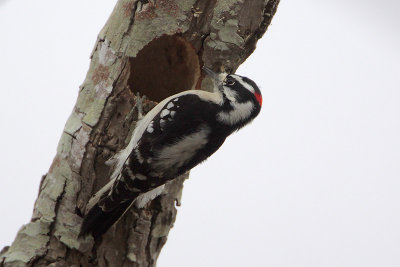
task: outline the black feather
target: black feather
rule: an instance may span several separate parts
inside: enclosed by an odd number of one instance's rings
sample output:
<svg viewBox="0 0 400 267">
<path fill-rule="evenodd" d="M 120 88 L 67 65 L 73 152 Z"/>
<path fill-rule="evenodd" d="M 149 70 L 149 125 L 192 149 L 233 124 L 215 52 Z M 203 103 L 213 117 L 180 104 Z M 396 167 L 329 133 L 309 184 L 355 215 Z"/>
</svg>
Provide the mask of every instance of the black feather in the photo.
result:
<svg viewBox="0 0 400 267">
<path fill-rule="evenodd" d="M 126 201 L 120 204 L 113 209 L 109 211 L 104 211 L 99 207 L 98 203 L 93 207 L 90 210 L 87 215 L 86 215 L 82 224 L 79 236 L 83 237 L 87 235 L 92 234 L 95 239 L 100 236 L 108 230 L 123 214 L 129 207 L 132 203 L 132 199 L 131 201 Z"/>
</svg>

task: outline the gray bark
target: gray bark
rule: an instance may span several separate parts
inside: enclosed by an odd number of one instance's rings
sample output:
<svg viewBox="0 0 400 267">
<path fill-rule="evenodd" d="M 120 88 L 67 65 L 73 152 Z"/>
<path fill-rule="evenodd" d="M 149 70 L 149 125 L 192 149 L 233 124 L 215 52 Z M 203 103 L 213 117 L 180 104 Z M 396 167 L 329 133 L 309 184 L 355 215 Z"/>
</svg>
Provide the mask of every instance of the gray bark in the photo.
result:
<svg viewBox="0 0 400 267">
<path fill-rule="evenodd" d="M 207 80 L 201 78 L 200 69 L 202 64 L 232 72 L 254 51 L 257 42 L 268 28 L 280 0 L 161 0 L 155 1 L 119 0 L 108 21 L 100 33 L 92 54 L 90 67 L 85 80 L 80 88 L 78 98 L 72 113 L 67 121 L 57 149 L 57 153 L 47 174 L 42 177 L 31 221 L 21 227 L 12 245 L 0 251 L 0 266 L 154 266 L 176 216 L 175 204 L 180 202 L 185 175 L 169 183 L 165 193 L 140 210 L 133 208 L 99 240 L 88 237 L 84 239 L 77 238 L 82 220 L 82 214 L 90 197 L 107 182 L 111 169 L 104 162 L 126 145 L 137 120 L 137 112 L 134 108 L 138 94 L 147 96 L 144 106 L 145 112 L 149 111 L 158 101 L 177 92 L 194 88 L 207 90 Z"/>
</svg>

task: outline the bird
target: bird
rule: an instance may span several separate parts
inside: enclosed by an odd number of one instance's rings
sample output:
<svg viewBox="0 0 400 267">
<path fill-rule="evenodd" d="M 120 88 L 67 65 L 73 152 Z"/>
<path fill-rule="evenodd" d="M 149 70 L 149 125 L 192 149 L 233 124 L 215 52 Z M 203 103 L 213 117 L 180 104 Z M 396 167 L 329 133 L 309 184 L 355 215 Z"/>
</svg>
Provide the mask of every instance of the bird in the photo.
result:
<svg viewBox="0 0 400 267">
<path fill-rule="evenodd" d="M 209 68 L 203 67 L 204 72 L 213 80 L 213 91 L 209 92 L 201 90 L 187 90 L 171 96 L 163 100 L 145 115 L 136 125 L 128 145 L 108 161 L 113 167 L 109 182 L 96 193 L 88 202 L 81 227 L 79 236 L 86 236 L 91 234 L 95 238 L 102 236 L 111 226 L 117 222 L 132 205 L 142 208 L 149 202 L 161 194 L 166 183 L 187 172 L 208 158 L 221 147 L 227 137 L 252 121 L 259 114 L 262 104 L 262 96 L 259 88 L 253 80 L 236 74 L 230 74 L 223 72 L 215 72 Z"/>
</svg>

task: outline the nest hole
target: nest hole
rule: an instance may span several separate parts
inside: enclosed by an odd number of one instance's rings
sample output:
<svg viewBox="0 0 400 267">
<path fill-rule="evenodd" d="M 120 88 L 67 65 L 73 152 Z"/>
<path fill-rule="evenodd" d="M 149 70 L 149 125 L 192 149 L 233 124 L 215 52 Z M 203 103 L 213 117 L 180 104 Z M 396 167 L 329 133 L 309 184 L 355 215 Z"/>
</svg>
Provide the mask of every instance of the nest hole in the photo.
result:
<svg viewBox="0 0 400 267">
<path fill-rule="evenodd" d="M 200 67 L 198 55 L 190 43 L 184 39 L 178 36 L 170 36 L 164 35 L 149 42 L 143 49 L 139 51 L 136 57 L 130 59 L 131 72 L 128 82 L 130 89 L 135 93 L 139 92 L 142 95 L 146 95 L 148 99 L 158 102 L 174 94 L 187 90 L 194 89 L 200 76 Z"/>
</svg>

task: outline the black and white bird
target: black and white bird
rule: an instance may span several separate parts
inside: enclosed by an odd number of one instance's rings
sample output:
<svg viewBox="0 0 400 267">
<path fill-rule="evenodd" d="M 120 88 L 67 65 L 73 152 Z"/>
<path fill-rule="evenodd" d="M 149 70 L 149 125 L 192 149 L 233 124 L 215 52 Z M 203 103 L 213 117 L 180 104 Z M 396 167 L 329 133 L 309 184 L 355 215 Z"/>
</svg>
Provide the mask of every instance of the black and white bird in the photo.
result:
<svg viewBox="0 0 400 267">
<path fill-rule="evenodd" d="M 233 74 L 222 73 L 218 74 L 207 68 L 203 68 L 208 75 L 214 80 L 214 92 L 208 92 L 200 90 L 193 90 L 185 91 L 169 97 L 162 101 L 149 112 L 138 122 L 128 146 L 110 160 L 114 166 L 114 170 L 110 178 L 110 182 L 106 185 L 92 197 L 87 206 L 87 213 L 84 218 L 80 235 L 91 234 L 95 237 L 101 236 L 126 212 L 132 204 L 141 209 L 150 201 L 162 193 L 164 186 L 167 182 L 188 171 L 205 160 L 219 148 L 230 134 L 244 126 L 254 119 L 259 114 L 262 104 L 262 98 L 260 90 L 254 82 L 248 78 Z"/>
</svg>

